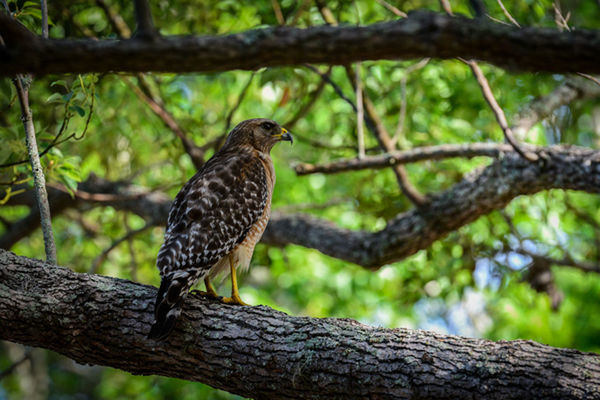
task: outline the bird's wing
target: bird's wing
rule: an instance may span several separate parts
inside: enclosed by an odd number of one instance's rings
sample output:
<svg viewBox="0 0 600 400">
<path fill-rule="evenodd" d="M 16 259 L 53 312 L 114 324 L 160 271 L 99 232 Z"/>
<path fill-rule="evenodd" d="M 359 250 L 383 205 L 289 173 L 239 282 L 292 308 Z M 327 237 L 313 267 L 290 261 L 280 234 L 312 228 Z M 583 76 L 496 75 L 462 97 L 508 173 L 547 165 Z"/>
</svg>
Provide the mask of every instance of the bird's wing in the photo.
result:
<svg viewBox="0 0 600 400">
<path fill-rule="evenodd" d="M 209 161 L 205 167 L 184 186 L 174 201 L 169 217 L 165 240 L 157 259 L 157 265 L 163 276 L 175 271 L 182 271 L 193 269 L 208 270 L 215 263 L 230 252 L 238 244 L 242 242 L 251 228 L 264 212 L 268 197 L 268 185 L 264 167 L 258 158 L 249 154 L 224 154 Z"/>
</svg>

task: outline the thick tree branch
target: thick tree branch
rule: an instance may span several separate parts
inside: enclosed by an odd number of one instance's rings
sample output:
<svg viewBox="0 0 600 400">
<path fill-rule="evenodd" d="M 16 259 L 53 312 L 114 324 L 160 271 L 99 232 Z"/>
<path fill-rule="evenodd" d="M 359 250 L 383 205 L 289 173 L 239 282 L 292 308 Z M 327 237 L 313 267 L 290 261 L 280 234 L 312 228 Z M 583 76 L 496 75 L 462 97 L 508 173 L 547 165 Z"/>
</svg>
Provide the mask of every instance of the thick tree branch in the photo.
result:
<svg viewBox="0 0 600 400">
<path fill-rule="evenodd" d="M 600 355 L 550 347 L 530 341 L 494 342 L 412 330 L 375 328 L 346 319 L 293 317 L 264 306 L 240 307 L 189 296 L 176 328 L 167 341 L 158 343 L 145 338 L 153 317 L 152 307 L 156 293 L 156 288 L 116 278 L 77 273 L 0 250 L 0 339 L 51 349 L 82 363 L 104 365 L 143 375 L 154 374 L 198 381 L 244 396 L 255 398 L 334 399 L 374 398 L 383 399 L 453 399 L 460 398 L 483 399 L 600 399 Z"/>
<path fill-rule="evenodd" d="M 406 19 L 357 27 L 322 26 L 303 29 L 284 27 L 259 29 L 226 36 L 200 37 L 168 37 L 153 41 L 125 40 L 80 41 L 70 40 L 43 40 L 19 27 L 5 15 L 0 15 L 0 33 L 7 45 L 0 48 L 0 75 L 9 75 L 24 72 L 40 74 L 120 71 L 129 72 L 160 71 L 165 72 L 222 71 L 234 69 L 254 69 L 307 63 L 344 64 L 362 60 L 391 59 L 410 59 L 428 57 L 447 59 L 458 57 L 487 61 L 506 68 L 536 71 L 600 73 L 600 32 L 581 30 L 566 32 L 542 28 L 518 28 L 485 21 L 424 11 L 412 12 Z"/>
<path fill-rule="evenodd" d="M 316 249 L 328 255 L 373 269 L 409 256 L 424 248 L 459 228 L 494 210 L 502 209 L 513 199 L 520 195 L 530 195 L 540 191 L 558 188 L 585 191 L 589 193 L 600 193 L 600 151 L 573 147 L 554 146 L 545 148 L 527 148 L 542 159 L 536 163 L 525 161 L 513 151 L 505 153 L 504 157 L 495 161 L 489 166 L 475 171 L 446 191 L 431 196 L 431 200 L 426 206 L 403 213 L 390 220 L 385 228 L 377 232 L 355 231 L 341 228 L 329 222 L 305 215 L 290 215 L 284 216 L 274 213 L 271 221 L 262 240 L 271 244 L 293 243 Z"/>
<path fill-rule="evenodd" d="M 274 211 L 261 242 L 272 245 L 294 244 L 316 249 L 327 255 L 354 263 L 374 270 L 386 264 L 400 260 L 428 247 L 434 242 L 461 227 L 492 211 L 504 208 L 511 200 L 520 195 L 530 195 L 544 190 L 557 189 L 578 190 L 590 193 L 600 193 L 600 151 L 575 147 L 557 146 L 538 148 L 532 146 L 527 148 L 541 158 L 537 164 L 525 161 L 508 145 L 504 145 L 506 150 L 504 157 L 483 168 L 478 169 L 447 190 L 431 196 L 430 201 L 423 207 L 400 214 L 390 220 L 385 228 L 377 232 L 357 231 L 342 228 L 328 221 L 305 214 L 282 214 Z M 162 193 L 145 191 L 141 188 L 124 183 L 116 184 L 96 177 L 82 184 L 90 192 L 76 192 L 76 198 L 82 201 L 109 206 L 134 213 L 147 220 L 166 222 L 171 200 Z M 23 204 L 27 202 L 27 193 L 10 199 L 8 204 Z M 25 229 L 33 230 L 36 226 L 27 225 Z M 490 153 L 499 150 L 487 149 Z M 7 242 L 0 237 L 0 243 Z"/>
</svg>

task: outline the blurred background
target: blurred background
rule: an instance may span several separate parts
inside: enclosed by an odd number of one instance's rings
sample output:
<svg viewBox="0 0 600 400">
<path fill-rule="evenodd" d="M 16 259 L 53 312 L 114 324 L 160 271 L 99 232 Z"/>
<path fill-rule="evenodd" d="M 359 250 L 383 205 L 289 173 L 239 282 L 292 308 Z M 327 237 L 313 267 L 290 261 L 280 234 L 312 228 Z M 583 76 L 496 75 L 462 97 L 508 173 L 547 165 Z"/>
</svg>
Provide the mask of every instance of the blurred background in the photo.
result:
<svg viewBox="0 0 600 400">
<path fill-rule="evenodd" d="M 356 104 L 355 81 L 344 67 L 300 66 L 207 74 L 104 74 L 47 76 L 33 79 L 30 100 L 40 149 L 51 147 L 42 158 L 49 186 L 76 195 L 77 185 L 96 177 L 174 196 L 197 169 L 182 145 L 181 135 L 202 149 L 205 161 L 212 155 L 226 132 L 245 118 L 264 117 L 275 119 L 294 134 L 294 146 L 278 145 L 272 152 L 278 174 L 272 209 L 282 213 L 301 212 L 318 216 L 352 230 L 380 231 L 391 218 L 414 207 L 401 192 L 392 169 L 298 176 L 292 167 L 299 163 L 323 163 L 357 156 L 357 113 L 345 98 Z M 530 339 L 553 346 L 600 352 L 600 279 L 597 272 L 585 272 L 582 264 L 599 268 L 600 198 L 593 194 L 555 190 L 516 198 L 505 209 L 486 215 L 412 256 L 374 271 L 295 245 L 277 247 L 258 244 L 249 273 L 241 278 L 241 296 L 248 304 L 263 304 L 299 316 L 352 318 L 366 324 L 391 328 L 406 327 L 495 340 Z M 348 69 L 359 73 L 365 103 L 369 100 L 399 149 L 445 144 L 504 141 L 503 135 L 468 66 L 457 60 L 365 61 Z M 240 398 L 197 383 L 153 376 L 144 378 L 109 368 L 79 365 L 53 352 L 2 342 L 0 346 L 0 399 L 79 399 Z M 352 25 L 399 19 L 398 11 L 424 9 L 442 11 L 438 1 L 326 1 L 299 0 L 223 1 L 151 1 L 155 23 L 162 34 L 223 34 L 282 24 L 303 27 L 323 25 L 327 9 L 337 22 Z M 80 272 L 93 272 L 158 286 L 160 280 L 154 261 L 164 234 L 163 222 L 148 221 L 132 213 L 83 199 L 53 214 L 59 264 Z M 0 78 L 0 198 L 0 243 L 20 255 L 43 259 L 44 247 L 40 229 L 32 229 L 20 237 L 11 235 L 14 224 L 27 218 L 31 207 L 16 200 L 32 183 L 29 164 L 9 165 L 27 158 L 19 107 L 11 80 Z M 51 38 L 117 38 L 130 36 L 135 25 L 131 1 L 93 0 L 49 3 Z M 562 143 L 597 148 L 600 142 L 600 93 L 593 82 L 579 77 L 577 99 L 557 108 L 519 139 L 538 146 Z M 544 100 L 575 77 L 508 71 L 482 63 L 481 68 L 511 124 L 535 101 Z M 502 6 L 523 26 L 599 29 L 600 5 L 592 1 L 506 0 Z M 479 156 L 406 164 L 408 179 L 422 194 L 439 193 L 460 181 L 465 174 L 492 161 Z M 38 1 L 8 1 L 8 7 L 30 30 L 40 33 L 40 10 Z M 486 1 L 487 19 L 511 23 L 497 1 Z M 365 152 L 371 155 L 383 153 L 372 133 L 365 127 Z M 473 16 L 468 1 L 453 2 L 453 12 Z M 223 294 L 230 292 L 227 278 L 216 289 Z"/>
</svg>

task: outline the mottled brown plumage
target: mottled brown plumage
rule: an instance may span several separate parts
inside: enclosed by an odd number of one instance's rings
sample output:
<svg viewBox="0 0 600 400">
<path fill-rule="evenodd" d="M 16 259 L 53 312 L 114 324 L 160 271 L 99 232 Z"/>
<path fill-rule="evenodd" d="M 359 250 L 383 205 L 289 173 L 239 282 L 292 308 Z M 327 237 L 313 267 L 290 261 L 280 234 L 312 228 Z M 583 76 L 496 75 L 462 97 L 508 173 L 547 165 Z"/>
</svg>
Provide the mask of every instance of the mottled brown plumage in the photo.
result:
<svg viewBox="0 0 600 400">
<path fill-rule="evenodd" d="M 163 339 L 170 333 L 180 312 L 182 304 L 190 288 L 199 280 L 205 278 L 208 295 L 216 295 L 208 279 L 226 268 L 230 268 L 232 281 L 232 296 L 223 300 L 230 303 L 243 304 L 237 292 L 235 266 L 247 269 L 256 244 L 262 235 L 269 219 L 272 193 L 275 182 L 275 173 L 269 152 L 278 141 L 291 140 L 291 136 L 275 122 L 267 119 L 252 119 L 241 122 L 230 133 L 224 145 L 184 186 L 176 197 L 170 210 L 164 242 L 157 256 L 157 266 L 161 274 L 161 284 L 155 305 L 155 322 L 149 334 L 150 338 Z"/>
</svg>

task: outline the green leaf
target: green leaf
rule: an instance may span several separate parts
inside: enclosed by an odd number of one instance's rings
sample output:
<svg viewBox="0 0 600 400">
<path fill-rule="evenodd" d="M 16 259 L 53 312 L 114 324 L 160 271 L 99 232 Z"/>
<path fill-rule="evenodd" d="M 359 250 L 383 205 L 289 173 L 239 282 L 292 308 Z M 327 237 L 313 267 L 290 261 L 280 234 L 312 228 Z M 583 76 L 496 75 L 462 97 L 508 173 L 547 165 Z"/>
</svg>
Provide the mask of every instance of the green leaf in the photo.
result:
<svg viewBox="0 0 600 400">
<path fill-rule="evenodd" d="M 68 91 L 68 86 L 66 81 L 64 80 L 56 80 L 51 83 L 50 86 L 57 86 L 59 85 L 65 87 Z"/>
<path fill-rule="evenodd" d="M 49 103 L 59 103 L 63 102 L 64 98 L 64 96 L 59 93 L 53 93 L 52 95 L 47 98 L 46 102 Z"/>
<path fill-rule="evenodd" d="M 69 106 L 69 109 L 73 111 L 76 111 L 81 117 L 85 116 L 85 110 L 81 107 L 77 105 L 73 105 Z"/>
</svg>

